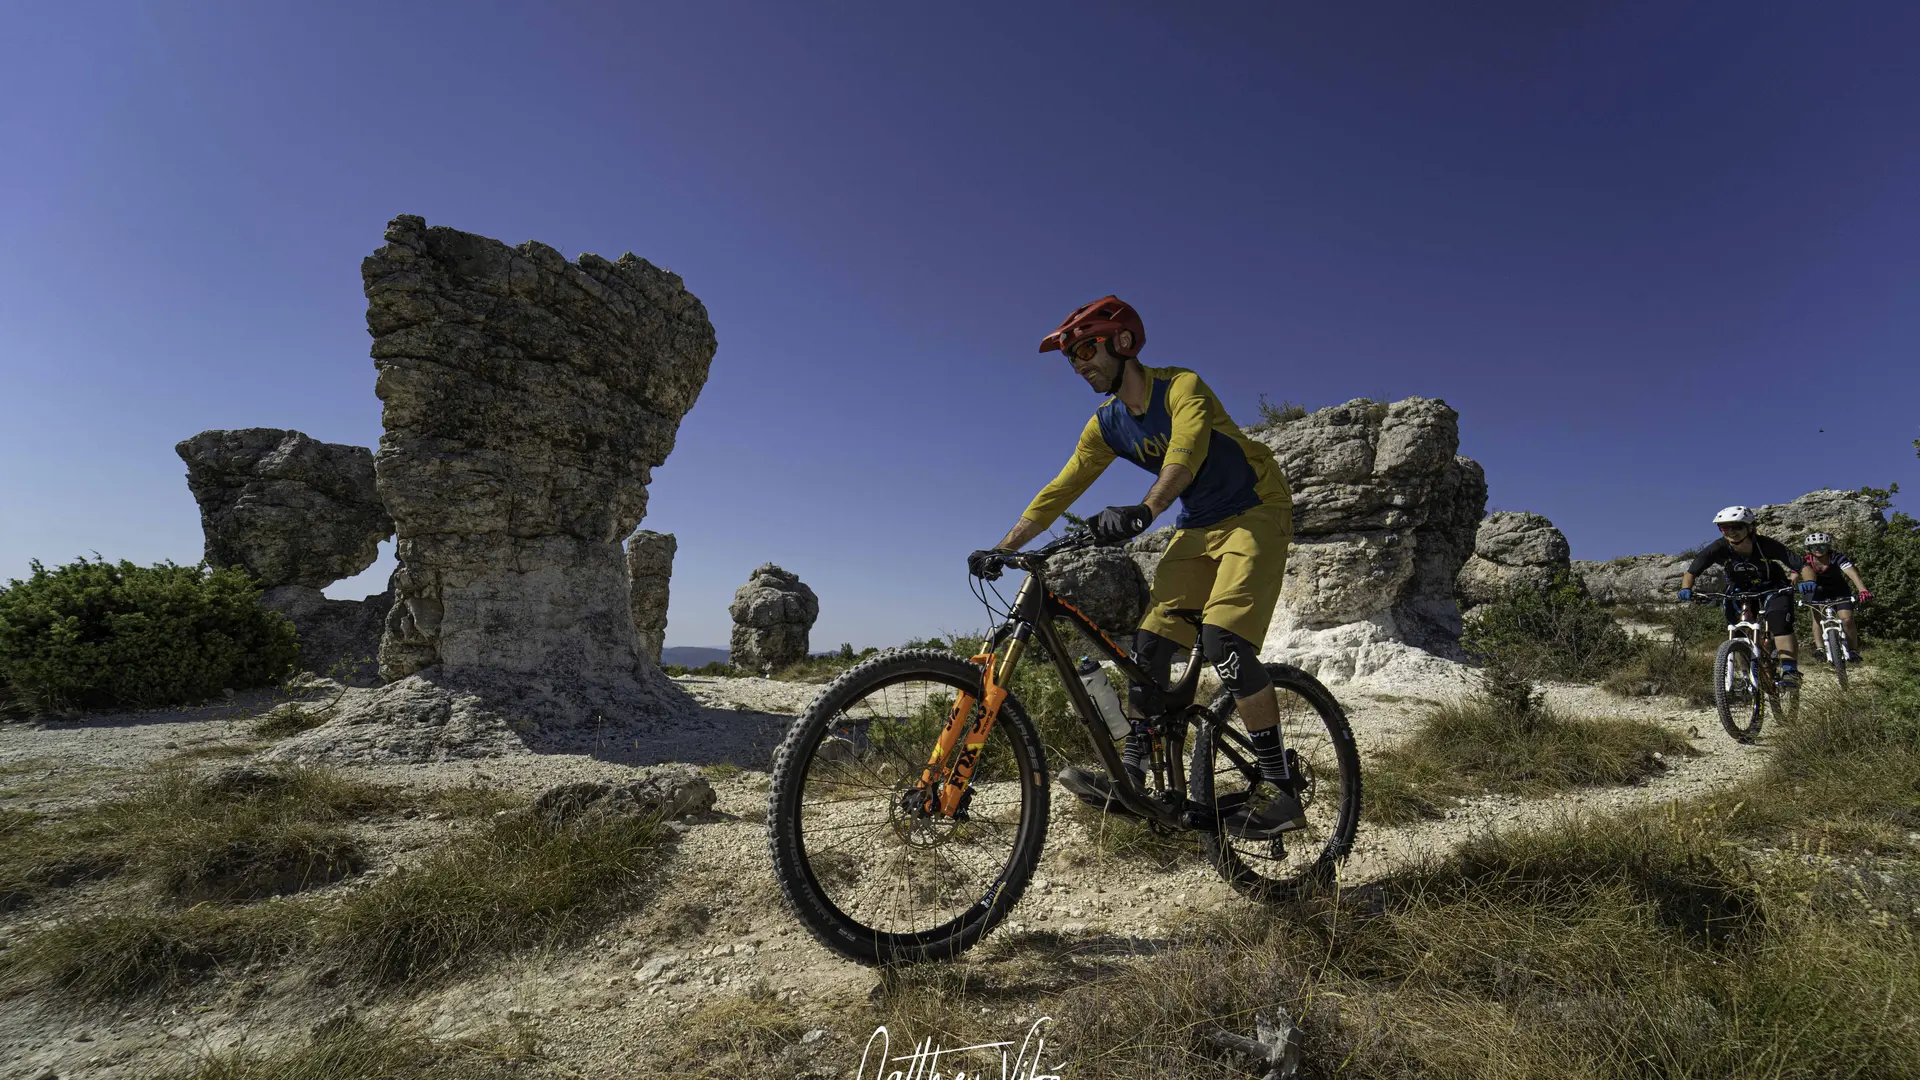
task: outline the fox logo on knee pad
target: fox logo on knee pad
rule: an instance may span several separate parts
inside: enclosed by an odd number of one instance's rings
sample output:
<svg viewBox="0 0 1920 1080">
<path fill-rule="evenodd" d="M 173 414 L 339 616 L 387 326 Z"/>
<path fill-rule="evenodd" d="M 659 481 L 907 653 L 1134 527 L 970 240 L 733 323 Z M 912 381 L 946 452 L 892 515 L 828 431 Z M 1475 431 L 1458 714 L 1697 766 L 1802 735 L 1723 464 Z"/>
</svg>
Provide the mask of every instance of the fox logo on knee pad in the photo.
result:
<svg viewBox="0 0 1920 1080">
<path fill-rule="evenodd" d="M 1236 652 L 1213 664 L 1213 668 L 1224 684 L 1234 685 L 1238 682 L 1241 656 Z"/>
</svg>

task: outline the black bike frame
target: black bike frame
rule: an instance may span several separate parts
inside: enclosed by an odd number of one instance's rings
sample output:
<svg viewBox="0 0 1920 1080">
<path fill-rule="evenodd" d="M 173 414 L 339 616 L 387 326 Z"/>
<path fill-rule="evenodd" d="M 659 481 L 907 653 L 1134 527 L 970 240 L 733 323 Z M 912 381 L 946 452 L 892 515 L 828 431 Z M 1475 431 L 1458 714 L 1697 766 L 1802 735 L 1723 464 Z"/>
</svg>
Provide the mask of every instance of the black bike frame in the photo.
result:
<svg viewBox="0 0 1920 1080">
<path fill-rule="evenodd" d="M 1197 634 L 1185 673 L 1175 685 L 1163 688 L 1080 610 L 1055 595 L 1045 585 L 1045 557 L 1053 552 L 1043 549 L 1030 555 L 1007 556 L 1005 564 L 1026 570 L 1029 575 L 1016 596 L 1006 621 L 990 635 L 982 651 L 993 652 L 1009 640 L 1008 654 L 996 672 L 1000 685 L 1006 686 L 1026 644 L 1037 636 L 1039 647 L 1050 657 L 1077 714 L 1085 725 L 1113 783 L 1114 796 L 1124 807 L 1145 819 L 1172 828 L 1184 828 L 1182 814 L 1196 809 L 1190 805 L 1177 811 L 1145 796 L 1128 780 L 1123 761 L 1098 710 L 1082 684 L 1054 621 L 1063 618 L 1077 628 L 1134 684 L 1147 689 L 1147 714 L 1157 716 L 1186 711 L 1193 704 L 1200 668 L 1201 648 Z M 1175 790 L 1186 804 L 1184 779 L 1179 770 L 1185 746 L 1167 746 L 1168 766 Z"/>
</svg>

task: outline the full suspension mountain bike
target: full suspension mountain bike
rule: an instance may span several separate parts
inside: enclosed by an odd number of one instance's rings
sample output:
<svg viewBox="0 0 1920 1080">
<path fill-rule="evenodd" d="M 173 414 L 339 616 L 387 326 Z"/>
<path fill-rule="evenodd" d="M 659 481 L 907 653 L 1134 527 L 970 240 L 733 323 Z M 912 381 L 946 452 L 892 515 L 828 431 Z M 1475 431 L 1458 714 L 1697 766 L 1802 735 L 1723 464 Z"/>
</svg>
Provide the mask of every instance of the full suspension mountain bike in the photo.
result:
<svg viewBox="0 0 1920 1080">
<path fill-rule="evenodd" d="M 1194 832 L 1215 868 L 1242 893 L 1265 901 L 1301 894 L 1329 880 L 1353 844 L 1360 808 L 1359 757 L 1347 719 L 1334 697 L 1313 677 L 1290 665 L 1268 664 L 1278 700 L 1291 789 L 1306 809 L 1307 826 L 1268 840 L 1239 840 L 1222 819 L 1258 798 L 1259 764 L 1233 698 L 1224 689 L 1207 705 L 1194 702 L 1203 662 L 1197 640 L 1182 676 L 1170 686 L 1158 684 L 1084 615 L 1047 588 L 1047 559 L 1093 543 L 1083 530 L 1041 548 L 1004 556 L 1002 564 L 1028 573 L 1000 623 L 971 659 L 927 648 L 885 652 L 840 675 L 794 723 L 775 755 L 766 831 L 778 884 L 800 920 L 828 948 L 854 961 L 877 965 L 952 959 L 981 940 L 1019 902 L 1040 858 L 1048 827 L 1051 778 L 1039 730 L 1008 686 L 1024 655 L 1035 647 L 1052 664 L 1126 811 L 1160 833 Z M 1068 622 L 1143 693 L 1137 728 L 1151 736 L 1147 782 L 1134 784 L 1095 705 L 1081 683 L 1055 620 Z M 1200 625 L 1199 609 L 1175 609 L 1169 615 Z"/>
<path fill-rule="evenodd" d="M 1847 686 L 1847 652 L 1844 622 L 1839 618 L 1838 606 L 1850 602 L 1846 600 L 1814 600 L 1802 600 L 1803 605 L 1813 612 L 1817 632 L 1816 637 L 1820 644 L 1824 658 L 1833 669 L 1839 687 L 1844 690 Z"/>
<path fill-rule="evenodd" d="M 1739 742 L 1752 742 L 1763 725 L 1763 711 L 1770 710 L 1776 721 L 1782 720 L 1784 711 L 1797 711 L 1798 691 L 1780 687 L 1774 641 L 1762 609 L 1766 599 L 1775 594 L 1794 591 L 1793 585 L 1768 590 L 1748 592 L 1733 590 L 1720 593 L 1694 592 L 1694 601 L 1704 603 L 1717 599 L 1738 605 L 1738 620 L 1728 625 L 1728 640 L 1720 645 L 1714 661 L 1714 699 L 1724 729 Z M 1783 711 L 1782 694 L 1788 695 L 1790 705 Z"/>
</svg>

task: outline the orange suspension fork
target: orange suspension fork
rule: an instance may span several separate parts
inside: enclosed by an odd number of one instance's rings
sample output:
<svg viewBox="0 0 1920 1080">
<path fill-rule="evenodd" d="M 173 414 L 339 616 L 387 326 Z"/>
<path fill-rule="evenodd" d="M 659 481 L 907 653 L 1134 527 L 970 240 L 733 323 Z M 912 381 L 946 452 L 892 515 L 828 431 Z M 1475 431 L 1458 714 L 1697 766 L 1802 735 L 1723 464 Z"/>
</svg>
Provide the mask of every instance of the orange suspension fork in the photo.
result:
<svg viewBox="0 0 1920 1080">
<path fill-rule="evenodd" d="M 951 817 L 961 804 L 997 713 L 1008 692 L 996 682 L 995 655 L 990 652 L 971 657 L 972 661 L 985 666 L 983 684 L 984 706 L 969 725 L 969 721 L 979 700 L 965 692 L 960 693 L 923 773 L 920 787 L 930 795 L 926 810 Z M 1022 642 L 1016 641 L 1009 650 L 1006 666 L 1010 669 Z"/>
</svg>

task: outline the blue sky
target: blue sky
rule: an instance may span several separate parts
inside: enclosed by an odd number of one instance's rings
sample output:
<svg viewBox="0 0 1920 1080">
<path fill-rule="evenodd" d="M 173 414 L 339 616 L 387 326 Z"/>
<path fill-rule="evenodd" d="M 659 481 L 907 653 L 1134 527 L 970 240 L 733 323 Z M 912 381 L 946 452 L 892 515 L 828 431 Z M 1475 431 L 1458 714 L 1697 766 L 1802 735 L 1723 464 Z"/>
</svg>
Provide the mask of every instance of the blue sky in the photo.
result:
<svg viewBox="0 0 1920 1080">
<path fill-rule="evenodd" d="M 730 593 L 763 560 L 793 569 L 822 596 L 814 646 L 881 644 L 984 622 L 964 583 L 964 553 L 995 541 L 1062 461 L 1097 398 L 1035 344 L 1071 308 L 1111 290 L 1144 312 L 1149 362 L 1197 368 L 1238 418 L 1254 419 L 1259 394 L 1319 406 L 1358 397 L 1440 396 L 1461 411 L 1462 450 L 1487 466 L 1493 507 L 1544 512 L 1567 532 L 1577 558 L 1695 546 L 1721 504 L 1779 502 L 1819 486 L 1919 485 L 1920 369 L 1920 66 L 1911 61 L 1920 8 L 1910 4 L 1207 4 L 708 4 L 12 4 L 0 23 L 0 580 L 89 552 L 141 562 L 198 559 L 202 537 L 173 443 L 207 427 L 278 426 L 372 447 L 381 433 L 358 268 L 392 215 L 611 257 L 630 250 L 679 273 L 708 306 L 720 343 L 709 382 L 654 483 L 647 526 L 679 535 L 668 643 L 724 645 Z M 1081 505 L 1137 502 L 1151 478 L 1121 462 Z M 333 595 L 378 591 L 384 564 Z"/>
</svg>

